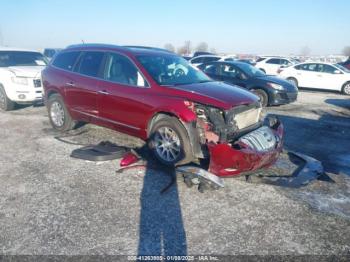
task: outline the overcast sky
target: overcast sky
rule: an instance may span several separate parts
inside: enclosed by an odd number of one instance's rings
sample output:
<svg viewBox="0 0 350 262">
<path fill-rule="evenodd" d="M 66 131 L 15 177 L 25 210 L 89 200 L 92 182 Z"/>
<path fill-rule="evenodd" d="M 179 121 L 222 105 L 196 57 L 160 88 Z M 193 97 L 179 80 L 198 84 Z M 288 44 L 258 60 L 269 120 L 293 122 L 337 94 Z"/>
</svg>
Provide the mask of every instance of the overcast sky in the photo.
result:
<svg viewBox="0 0 350 262">
<path fill-rule="evenodd" d="M 196 46 L 199 42 L 204 41 L 219 52 L 265 54 L 299 54 L 304 46 L 308 46 L 312 54 L 339 54 L 345 45 L 350 45 L 350 0 L 317 0 L 313 1 L 301 0 L 244 0 L 217 0 L 213 1 L 205 0 L 178 0 L 174 1 L 162 0 L 126 0 L 120 1 L 114 0 L 98 0 L 94 1 L 84 0 L 15 0 L 0 0 L 0 44 L 19 47 L 40 49 L 46 47 L 64 47 L 70 44 L 85 42 L 157 46 L 162 47 L 167 43 L 171 43 L 178 48 L 184 41 L 189 40 Z"/>
</svg>

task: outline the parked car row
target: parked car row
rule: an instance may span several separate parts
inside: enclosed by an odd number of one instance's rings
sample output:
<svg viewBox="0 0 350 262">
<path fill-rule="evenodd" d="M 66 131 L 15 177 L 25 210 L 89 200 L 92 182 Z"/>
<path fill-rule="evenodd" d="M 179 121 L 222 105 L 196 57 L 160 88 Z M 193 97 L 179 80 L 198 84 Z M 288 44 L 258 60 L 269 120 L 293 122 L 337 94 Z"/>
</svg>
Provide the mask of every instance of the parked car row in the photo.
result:
<svg viewBox="0 0 350 262">
<path fill-rule="evenodd" d="M 261 72 L 256 74 L 262 75 L 266 74 L 265 78 L 269 78 L 269 82 L 279 83 L 283 82 L 282 86 L 286 86 L 285 81 L 270 77 L 275 76 L 286 79 L 296 87 L 323 89 L 339 91 L 346 95 L 350 95 L 350 60 L 339 64 L 319 63 L 314 62 L 300 63 L 300 61 L 295 59 L 280 57 L 260 57 L 255 63 L 250 60 L 239 59 L 231 56 L 222 57 L 213 55 L 201 55 L 188 60 L 194 65 L 202 70 L 214 79 L 231 83 L 254 91 L 260 98 L 264 105 L 274 105 L 288 103 L 294 101 L 295 96 L 290 93 L 290 88 L 285 88 L 286 92 L 277 89 L 270 86 L 262 85 L 262 82 L 252 84 L 251 79 L 244 73 L 226 72 L 216 68 L 233 68 L 239 64 L 229 66 L 226 62 L 243 62 L 247 64 L 254 65 Z"/>
<path fill-rule="evenodd" d="M 206 63 L 199 66 L 200 69 L 213 79 L 242 87 L 253 92 L 258 95 L 263 106 L 272 105 L 279 105 L 294 102 L 297 98 L 298 91 L 297 87 L 290 82 L 277 77 L 267 75 L 263 72 L 255 67 L 246 63 L 240 62 L 225 62 L 219 61 L 217 62 Z"/>
</svg>

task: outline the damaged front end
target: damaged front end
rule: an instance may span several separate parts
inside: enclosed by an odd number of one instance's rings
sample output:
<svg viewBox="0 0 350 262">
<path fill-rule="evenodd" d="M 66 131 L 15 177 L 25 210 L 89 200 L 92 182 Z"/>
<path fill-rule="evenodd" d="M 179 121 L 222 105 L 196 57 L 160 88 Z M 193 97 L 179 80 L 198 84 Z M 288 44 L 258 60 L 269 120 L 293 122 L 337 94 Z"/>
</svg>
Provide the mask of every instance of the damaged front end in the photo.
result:
<svg viewBox="0 0 350 262">
<path fill-rule="evenodd" d="M 236 176 L 242 173 L 251 172 L 259 169 L 268 167 L 273 164 L 278 158 L 282 150 L 283 142 L 283 126 L 277 118 L 269 116 L 264 120 L 261 113 L 262 109 L 260 103 L 256 102 L 248 105 L 243 105 L 237 106 L 229 110 L 224 110 L 200 104 L 191 103 L 190 106 L 197 116 L 196 131 L 201 150 L 202 157 L 210 159 L 209 167 L 208 171 L 218 176 Z"/>
</svg>

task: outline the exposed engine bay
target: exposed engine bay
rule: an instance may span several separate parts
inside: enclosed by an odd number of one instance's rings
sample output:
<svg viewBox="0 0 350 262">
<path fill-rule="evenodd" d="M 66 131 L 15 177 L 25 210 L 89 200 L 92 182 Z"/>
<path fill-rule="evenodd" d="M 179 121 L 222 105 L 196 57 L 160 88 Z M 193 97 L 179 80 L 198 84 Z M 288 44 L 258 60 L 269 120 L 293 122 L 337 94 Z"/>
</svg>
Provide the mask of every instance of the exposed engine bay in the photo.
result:
<svg viewBox="0 0 350 262">
<path fill-rule="evenodd" d="M 220 109 L 198 104 L 194 104 L 193 109 L 198 118 L 197 123 L 197 127 L 199 130 L 200 141 L 202 144 L 210 142 L 218 143 L 231 142 L 241 135 L 259 127 L 262 123 L 261 114 L 262 107 L 261 109 L 260 101 L 249 105 L 241 105 L 225 111 Z"/>
<path fill-rule="evenodd" d="M 277 160 L 283 146 L 283 126 L 277 118 L 269 116 L 264 119 L 262 115 L 262 108 L 260 102 L 256 102 L 248 105 L 242 105 L 226 110 L 195 103 L 190 104 L 191 110 L 197 114 L 197 120 L 192 129 L 192 138 L 197 137 L 197 144 L 200 148 L 196 148 L 196 142 L 193 145 L 195 156 L 210 160 L 209 171 L 219 176 L 234 176 L 270 166 Z"/>
</svg>

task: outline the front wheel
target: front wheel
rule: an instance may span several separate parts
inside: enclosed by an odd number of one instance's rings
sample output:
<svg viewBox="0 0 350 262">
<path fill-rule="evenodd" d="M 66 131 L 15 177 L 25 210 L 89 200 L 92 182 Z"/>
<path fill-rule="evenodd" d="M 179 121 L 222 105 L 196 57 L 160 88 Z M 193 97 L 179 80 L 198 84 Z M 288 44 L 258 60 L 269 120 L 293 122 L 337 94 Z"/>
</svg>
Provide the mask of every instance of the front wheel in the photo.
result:
<svg viewBox="0 0 350 262">
<path fill-rule="evenodd" d="M 261 103 L 262 107 L 266 107 L 268 104 L 268 97 L 267 93 L 263 90 L 259 89 L 257 89 L 253 91 L 259 98 Z"/>
<path fill-rule="evenodd" d="M 342 88 L 342 93 L 346 95 L 350 95 L 350 82 L 347 82 L 347 84 L 346 82 Z"/>
<path fill-rule="evenodd" d="M 183 164 L 187 164 L 193 160 L 192 152 L 188 135 L 186 130 L 177 118 L 173 117 L 165 116 L 159 120 L 155 123 L 151 129 L 149 140 L 149 146 L 155 156 L 159 161 L 165 165 L 169 166 L 173 166 Z"/>
<path fill-rule="evenodd" d="M 16 104 L 8 98 L 4 88 L 0 84 L 0 109 L 4 111 L 10 111 L 14 109 Z"/>
<path fill-rule="evenodd" d="M 52 126 L 57 130 L 62 131 L 68 131 L 74 128 L 75 126 L 75 122 L 71 117 L 66 107 L 62 98 L 59 94 L 54 94 L 49 97 L 47 105 L 48 109 L 49 118 Z"/>
<path fill-rule="evenodd" d="M 298 88 L 298 83 L 297 79 L 296 79 L 292 77 L 290 78 L 288 78 L 286 79 L 296 87 Z"/>
</svg>

